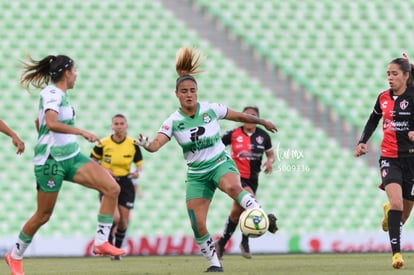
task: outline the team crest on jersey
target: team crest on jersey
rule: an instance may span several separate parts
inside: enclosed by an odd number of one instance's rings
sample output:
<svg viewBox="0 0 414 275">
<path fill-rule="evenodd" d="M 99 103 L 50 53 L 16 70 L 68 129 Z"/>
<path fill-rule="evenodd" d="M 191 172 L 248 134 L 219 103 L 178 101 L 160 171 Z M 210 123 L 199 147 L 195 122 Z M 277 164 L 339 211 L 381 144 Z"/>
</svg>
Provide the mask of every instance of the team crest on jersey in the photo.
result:
<svg viewBox="0 0 414 275">
<path fill-rule="evenodd" d="M 403 111 L 404 110 L 408 107 L 409 103 L 407 100 L 404 100 L 400 102 L 400 107 Z"/>
<path fill-rule="evenodd" d="M 48 179 L 48 181 L 47 185 L 50 189 L 51 188 L 55 187 L 56 184 L 55 183 L 53 179 L 54 178 L 52 178 Z"/>
<path fill-rule="evenodd" d="M 388 169 L 383 169 L 381 172 L 382 179 L 383 178 L 385 178 L 386 177 L 388 173 Z"/>
<path fill-rule="evenodd" d="M 264 138 L 262 136 L 258 136 L 256 137 L 256 141 L 258 144 L 262 144 L 264 142 Z"/>
<path fill-rule="evenodd" d="M 212 119 L 211 118 L 209 114 L 208 113 L 204 113 L 203 116 L 203 122 L 206 123 L 210 123 Z"/>
</svg>

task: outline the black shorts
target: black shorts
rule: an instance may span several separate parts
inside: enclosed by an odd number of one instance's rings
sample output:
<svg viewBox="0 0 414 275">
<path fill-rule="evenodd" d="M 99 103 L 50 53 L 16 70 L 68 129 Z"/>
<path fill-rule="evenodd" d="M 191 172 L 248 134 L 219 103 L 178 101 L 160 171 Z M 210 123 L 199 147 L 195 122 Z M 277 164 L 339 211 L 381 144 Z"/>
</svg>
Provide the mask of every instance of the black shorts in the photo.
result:
<svg viewBox="0 0 414 275">
<path fill-rule="evenodd" d="M 253 191 L 253 192 L 255 195 L 258 187 L 258 181 L 257 177 L 256 179 L 251 179 L 241 178 L 241 183 L 242 187 L 250 187 Z"/>
<path fill-rule="evenodd" d="M 127 176 L 122 176 L 124 177 L 114 177 L 114 178 L 119 185 L 120 187 L 120 193 L 118 199 L 118 205 L 121 205 L 131 210 L 134 206 L 135 198 L 136 196 L 135 187 L 131 179 Z M 100 199 L 102 199 L 102 195 L 100 192 Z"/>
<path fill-rule="evenodd" d="M 379 161 L 382 182 L 380 188 L 384 189 L 387 184 L 392 183 L 397 183 L 401 185 L 403 194 L 403 198 L 414 202 L 414 158 L 387 158 L 381 157 Z"/>
</svg>

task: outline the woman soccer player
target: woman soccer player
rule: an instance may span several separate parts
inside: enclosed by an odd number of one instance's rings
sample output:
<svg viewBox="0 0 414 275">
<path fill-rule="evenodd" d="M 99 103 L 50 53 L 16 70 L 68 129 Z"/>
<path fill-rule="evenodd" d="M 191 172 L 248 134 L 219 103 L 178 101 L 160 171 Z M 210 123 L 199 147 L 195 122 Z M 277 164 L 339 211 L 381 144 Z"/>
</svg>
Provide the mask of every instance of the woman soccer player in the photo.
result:
<svg viewBox="0 0 414 275">
<path fill-rule="evenodd" d="M 366 123 L 363 133 L 355 149 L 354 155 L 358 157 L 367 153 L 367 142 L 375 130 L 382 117 L 383 139 L 381 145 L 381 155 L 379 161 L 382 182 L 381 186 L 385 191 L 387 195 L 389 203 L 389 209 L 385 209 L 385 219 L 383 225 L 384 230 L 388 229 L 390 243 L 392 251 L 392 268 L 399 269 L 403 267 L 404 261 L 400 252 L 401 242 L 402 221 L 406 220 L 410 214 L 414 201 L 414 187 L 412 179 L 414 178 L 414 99 L 413 76 L 413 67 L 409 62 L 407 58 L 398 58 L 393 60 L 388 64 L 387 73 L 387 78 L 390 88 L 378 95 L 374 109 Z"/>
<path fill-rule="evenodd" d="M 268 133 L 261 128 L 251 123 L 244 123 L 243 125 L 227 132 L 222 137 L 223 144 L 231 146 L 231 154 L 232 158 L 235 162 L 240 173 L 242 187 L 255 196 L 259 183 L 259 175 L 263 166 L 265 174 L 270 174 L 272 171 L 272 165 L 275 159 L 271 139 Z M 226 244 L 233 234 L 239 221 L 240 216 L 244 209 L 234 201 L 230 214 L 225 224 L 225 228 L 221 237 L 216 243 L 216 249 L 219 259 L 222 258 Z M 250 259 L 251 256 L 248 237 L 242 234 L 242 240 L 239 246 L 243 257 Z M 243 110 L 243 112 L 254 116 L 259 117 L 259 108 L 252 106 L 246 106 Z M 269 220 L 276 220 L 275 214 L 268 214 Z M 277 226 L 273 228 L 269 228 L 270 232 L 274 233 L 278 230 Z M 266 155 L 266 161 L 262 164 L 263 155 Z"/>
<path fill-rule="evenodd" d="M 216 188 L 226 193 L 245 209 L 261 207 L 254 197 L 241 187 L 239 172 L 233 160 L 227 155 L 224 145 L 221 140 L 219 120 L 224 119 L 241 122 L 261 124 L 269 131 L 274 132 L 278 131 L 272 122 L 245 113 L 233 111 L 223 104 L 204 102 L 198 102 L 198 91 L 197 82 L 193 75 L 199 73 L 199 67 L 201 59 L 201 53 L 191 48 L 184 47 L 177 52 L 176 69 L 178 75 L 175 92 L 181 107 L 169 117 L 162 125 L 158 133 L 152 141 L 140 134 L 138 140 L 139 144 L 143 146 L 148 152 L 156 152 L 174 136 L 181 147 L 188 166 L 186 189 L 186 205 L 196 242 L 205 258 L 209 261 L 210 266 L 205 272 L 222 272 L 223 268 L 216 254 L 214 242 L 207 229 L 206 222 L 208 210 Z"/>
<path fill-rule="evenodd" d="M 120 189 L 117 183 L 103 167 L 80 152 L 80 148 L 76 140 L 78 134 L 90 142 L 101 142 L 97 136 L 87 131 L 75 127 L 75 110 L 70 104 L 67 92 L 74 87 L 77 76 L 76 66 L 72 59 L 64 55 L 49 55 L 38 61 L 31 59 L 24 66 L 24 70 L 21 79 L 21 85 L 27 89 L 32 85 L 37 88 L 41 88 L 38 117 L 35 122 L 38 132 L 38 138 L 34 154 L 34 170 L 36 179 L 37 199 L 37 208 L 33 216 L 25 223 L 13 248 L 5 256 L 5 260 L 9 267 L 12 274 L 23 274 L 22 261 L 23 255 L 30 244 L 35 234 L 41 226 L 48 222 L 53 212 L 61 186 L 64 180 L 78 183 L 86 187 L 98 190 L 104 195 L 99 211 L 93 251 L 95 254 L 117 256 L 124 254 L 124 250 L 114 247 L 107 241 L 110 231 Z"/>
</svg>

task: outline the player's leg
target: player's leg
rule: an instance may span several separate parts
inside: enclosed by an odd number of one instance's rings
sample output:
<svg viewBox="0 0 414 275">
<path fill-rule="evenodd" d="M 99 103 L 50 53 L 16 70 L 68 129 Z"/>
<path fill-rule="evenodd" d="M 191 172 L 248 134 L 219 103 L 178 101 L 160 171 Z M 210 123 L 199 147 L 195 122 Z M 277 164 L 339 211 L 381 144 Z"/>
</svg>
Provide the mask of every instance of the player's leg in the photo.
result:
<svg viewBox="0 0 414 275">
<path fill-rule="evenodd" d="M 225 250 L 225 247 L 228 241 L 236 230 L 239 218 L 244 209 L 237 203 L 234 200 L 232 206 L 230 213 L 230 214 L 225 223 L 225 226 L 222 235 L 215 245 L 216 251 L 219 258 L 221 260 Z"/>
<path fill-rule="evenodd" d="M 65 165 L 71 165 L 71 173 L 68 173 L 68 180 L 78 183 L 86 187 L 94 189 L 102 193 L 103 196 L 98 215 L 98 222 L 94 244 L 94 254 L 104 255 L 119 256 L 125 254 L 125 250 L 117 248 L 109 243 L 108 239 L 113 223 L 115 209 L 117 205 L 120 188 L 119 186 L 110 174 L 101 166 L 87 157 L 81 154 L 80 154 Z"/>
<path fill-rule="evenodd" d="M 188 214 L 190 219 L 192 228 L 195 238 L 196 242 L 200 248 L 200 250 L 203 255 L 210 263 L 210 267 L 205 271 L 210 272 L 217 271 L 222 271 L 222 267 L 215 250 L 214 242 L 207 229 L 206 224 L 207 215 L 209 207 L 211 200 L 206 198 L 194 198 L 196 199 L 191 199 L 186 202 Z"/>
<path fill-rule="evenodd" d="M 23 274 L 22 259 L 25 252 L 31 243 L 33 238 L 35 234 L 41 226 L 45 224 L 50 218 L 53 212 L 54 207 L 58 196 L 58 192 L 46 192 L 38 191 L 37 196 L 37 208 L 35 212 L 24 225 L 19 235 L 17 240 L 12 248 L 10 252 L 5 255 L 5 260 L 9 267 L 12 274 Z"/>
<path fill-rule="evenodd" d="M 383 204 L 383 218 L 381 224 L 382 228 L 384 232 L 388 232 L 388 213 L 390 209 L 391 206 L 389 202 L 387 202 Z"/>
<path fill-rule="evenodd" d="M 49 220 L 53 212 L 57 199 L 59 191 L 62 185 L 64 172 L 63 168 L 52 157 L 46 160 L 45 165 L 38 165 L 34 168 L 37 187 L 37 207 L 35 212 L 24 225 L 15 244 L 10 252 L 5 255 L 5 259 L 13 274 L 23 274 L 22 267 L 22 259 L 25 252 L 39 228 Z"/>
<path fill-rule="evenodd" d="M 119 248 L 121 248 L 123 244 L 125 238 L 130 214 L 130 209 L 126 208 L 125 206 L 119 205 L 118 210 L 119 208 L 120 217 L 115 235 L 115 246 Z"/>
<path fill-rule="evenodd" d="M 197 174 L 187 173 L 186 196 L 186 204 L 188 213 L 196 242 L 198 245 L 202 254 L 208 261 L 210 265 L 206 272 L 222 272 L 223 269 L 216 252 L 214 242 L 208 231 L 206 223 L 207 215 L 209 207 L 217 187 L 217 183 L 211 179 L 214 172 Z"/>
<path fill-rule="evenodd" d="M 118 199 L 118 206 L 117 208 L 119 216 L 117 224 L 116 231 L 114 232 L 115 236 L 115 247 L 121 248 L 124 242 L 126 235 L 128 225 L 130 216 L 130 210 L 133 209 L 136 195 L 135 187 L 131 179 L 127 177 L 123 177 L 117 180 L 120 186 L 121 190 Z"/>
<path fill-rule="evenodd" d="M 403 199 L 403 209 L 402 220 L 402 224 L 405 224 L 408 219 L 409 218 L 412 211 L 414 205 L 414 201 L 409 200 L 405 199 Z"/>
<path fill-rule="evenodd" d="M 120 215 L 119 204 L 118 207 L 115 208 L 113 224 L 112 225 L 109 236 L 108 237 L 108 241 L 110 244 L 114 244 L 115 242 L 114 240 L 115 236 L 118 226 L 118 224 L 120 220 Z"/>
<path fill-rule="evenodd" d="M 404 262 L 402 258 L 400 249 L 401 245 L 401 235 L 402 225 L 401 220 L 402 218 L 403 208 L 402 189 L 400 184 L 396 183 L 390 183 L 385 186 L 385 190 L 387 194 L 390 204 L 390 209 L 388 212 L 388 221 L 389 237 L 393 256 L 392 259 L 392 266 L 397 269 L 401 268 L 403 266 Z"/>
<path fill-rule="evenodd" d="M 241 186 L 240 179 L 238 174 L 231 172 L 223 174 L 220 178 L 218 187 L 222 191 L 228 195 L 240 205 L 243 209 L 260 208 L 262 207 L 260 205 L 252 194 L 245 190 Z"/>
<path fill-rule="evenodd" d="M 221 259 L 225 250 L 225 246 L 233 234 L 236 229 L 241 214 L 244 210 L 239 204 L 234 201 L 231 209 L 230 214 L 225 224 L 222 236 L 216 243 L 216 250 L 219 257 Z M 242 242 L 240 246 L 241 251 L 243 256 L 247 258 L 251 258 L 248 240 L 248 237 L 242 235 Z M 247 180 L 242 179 L 241 181 L 243 189 L 254 195 L 254 191 L 249 185 Z"/>
<path fill-rule="evenodd" d="M 403 211 L 401 221 L 403 225 L 405 224 L 409 217 L 412 211 L 413 205 L 414 205 L 414 201 L 406 200 L 408 199 L 403 199 Z M 383 204 L 383 210 L 384 214 L 382 222 L 382 227 L 383 231 L 388 232 L 388 212 L 390 209 L 390 204 L 391 203 L 387 202 Z"/>
</svg>

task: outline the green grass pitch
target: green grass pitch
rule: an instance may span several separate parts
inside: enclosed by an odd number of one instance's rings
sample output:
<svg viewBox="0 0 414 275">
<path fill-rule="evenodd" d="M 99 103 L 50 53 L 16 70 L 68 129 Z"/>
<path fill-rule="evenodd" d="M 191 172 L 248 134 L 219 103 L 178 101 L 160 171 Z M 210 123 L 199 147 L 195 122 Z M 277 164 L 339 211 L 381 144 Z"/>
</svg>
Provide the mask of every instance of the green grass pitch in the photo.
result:
<svg viewBox="0 0 414 275">
<path fill-rule="evenodd" d="M 222 262 L 225 274 L 250 275 L 284 274 L 282 275 L 297 274 L 303 275 L 312 274 L 349 274 L 360 275 L 379 274 L 383 275 L 390 274 L 414 274 L 414 253 L 404 253 L 405 267 L 400 270 L 392 270 L 390 253 L 360 254 L 352 254 L 299 254 L 253 255 L 252 260 L 245 259 L 238 255 L 224 255 Z M 207 261 L 201 256 L 142 256 L 140 257 L 125 257 L 120 261 L 112 261 L 107 257 L 69 258 L 26 258 L 23 263 L 25 275 L 70 274 L 104 275 L 123 274 L 177 274 L 181 275 L 202 274 L 207 267 Z M 0 267 L 0 274 L 9 274 L 4 260 Z"/>
</svg>

